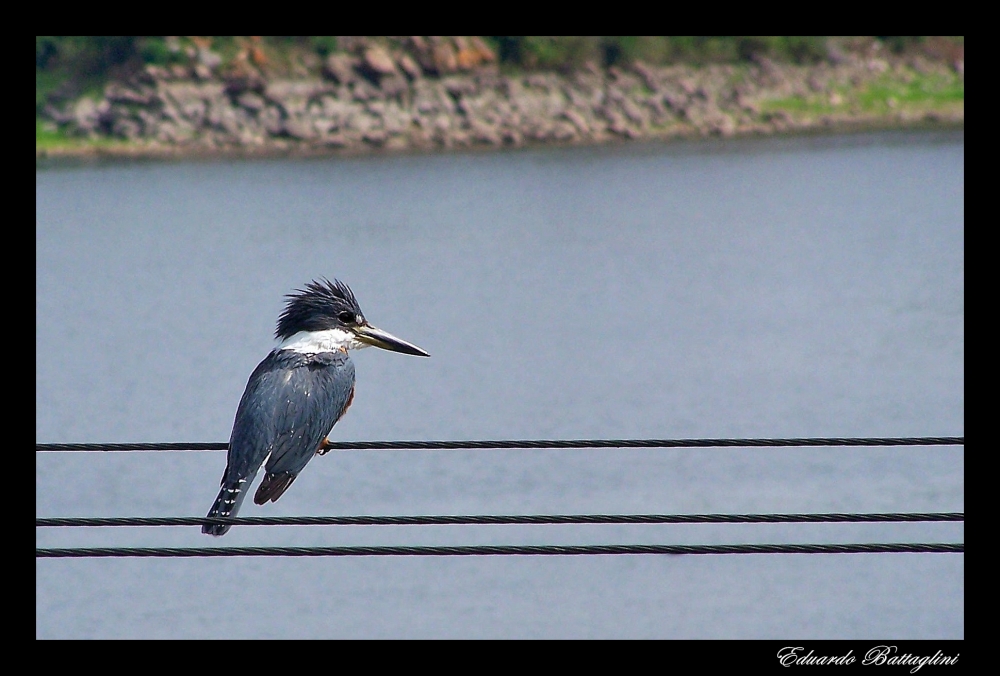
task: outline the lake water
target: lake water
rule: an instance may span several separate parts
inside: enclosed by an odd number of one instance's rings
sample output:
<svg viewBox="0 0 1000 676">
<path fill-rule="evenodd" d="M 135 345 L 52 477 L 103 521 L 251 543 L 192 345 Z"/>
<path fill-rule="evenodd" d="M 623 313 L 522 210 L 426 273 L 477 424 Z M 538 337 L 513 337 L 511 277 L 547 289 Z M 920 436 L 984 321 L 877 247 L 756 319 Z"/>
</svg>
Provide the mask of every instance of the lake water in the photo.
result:
<svg viewBox="0 0 1000 676">
<path fill-rule="evenodd" d="M 963 435 L 964 431 L 964 132 L 919 132 L 349 159 L 36 166 L 36 441 L 49 442 L 226 441 L 246 378 L 268 350 L 284 294 L 318 276 L 349 282 L 370 322 L 430 351 L 430 360 L 369 349 L 355 355 L 358 395 L 333 440 Z M 145 559 L 40 560 L 36 562 L 36 637 L 367 637 L 960 638 L 964 636 L 964 554 L 854 555 Z M 242 515 L 677 513 L 964 511 L 964 451 L 962 447 L 879 448 L 442 451 L 353 451 L 316 458 L 277 504 L 244 506 Z M 190 528 L 36 529 L 36 546 L 226 546 L 249 545 L 960 542 L 962 524 L 338 527 L 237 527 L 219 541 Z M 226 459 L 222 453 L 36 453 L 36 516 L 203 516 L 213 502 Z"/>
</svg>

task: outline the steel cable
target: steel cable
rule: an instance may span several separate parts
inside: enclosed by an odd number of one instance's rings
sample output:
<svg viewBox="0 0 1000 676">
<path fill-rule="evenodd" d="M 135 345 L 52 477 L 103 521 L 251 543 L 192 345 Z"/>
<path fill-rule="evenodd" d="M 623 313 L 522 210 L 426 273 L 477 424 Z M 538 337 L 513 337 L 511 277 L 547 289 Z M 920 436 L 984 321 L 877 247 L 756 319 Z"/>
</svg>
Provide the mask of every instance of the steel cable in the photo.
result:
<svg viewBox="0 0 1000 676">
<path fill-rule="evenodd" d="M 95 517 L 36 518 L 36 527 L 172 526 L 200 526 L 208 524 L 255 526 L 350 525 L 484 525 L 581 524 L 684 524 L 707 523 L 864 523 L 887 522 L 964 522 L 964 512 L 945 512 L 941 513 L 876 513 L 862 514 L 840 513 L 812 514 L 711 514 L 639 515 L 489 515 L 369 516 L 217 517 Z"/>
<path fill-rule="evenodd" d="M 364 441 L 328 442 L 326 450 L 468 450 L 491 449 L 588 449 L 611 448 L 689 448 L 744 447 L 920 446 L 964 445 L 964 436 L 944 437 L 870 438 L 802 438 L 738 439 L 614 439 L 568 440 L 399 441 Z M 174 442 L 168 443 L 36 443 L 36 452 L 96 451 L 204 451 L 227 450 L 229 444 L 218 442 Z"/>
<path fill-rule="evenodd" d="M 199 548 L 36 548 L 36 558 L 180 558 L 203 557 L 266 556 L 306 557 L 327 556 L 544 556 L 654 554 L 843 554 L 886 553 L 964 553 L 964 543 L 877 543 L 873 544 L 775 544 L 707 545 L 620 545 L 530 546 L 359 546 L 337 547 L 221 547 Z"/>
</svg>

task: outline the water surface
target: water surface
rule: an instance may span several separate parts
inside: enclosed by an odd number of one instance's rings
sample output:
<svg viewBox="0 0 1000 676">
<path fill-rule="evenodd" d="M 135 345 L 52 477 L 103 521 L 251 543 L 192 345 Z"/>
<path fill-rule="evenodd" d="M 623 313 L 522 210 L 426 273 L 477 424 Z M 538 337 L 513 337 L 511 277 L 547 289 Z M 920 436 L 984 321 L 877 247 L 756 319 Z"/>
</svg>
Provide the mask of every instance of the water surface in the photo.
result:
<svg viewBox="0 0 1000 676">
<path fill-rule="evenodd" d="M 429 360 L 372 350 L 358 352 L 356 402 L 332 435 L 336 440 L 409 439 L 866 436 L 962 435 L 964 431 L 964 134 L 952 132 L 698 142 L 481 154 L 242 162 L 144 163 L 42 168 L 36 171 L 36 439 L 40 442 L 226 441 L 247 376 L 268 350 L 283 295 L 318 275 L 350 283 L 370 321 L 432 352 Z M 958 555 L 751 556 L 410 559 L 44 560 L 35 564 L 37 637 L 963 637 L 964 556 Z M 243 515 L 963 511 L 964 455 L 961 448 L 423 451 L 338 452 L 312 461 L 280 503 L 244 506 Z M 192 528 L 37 530 L 37 546 L 660 543 L 962 541 L 961 525 L 906 525 L 239 528 L 214 541 Z M 36 459 L 37 516 L 204 515 L 214 498 L 225 462 L 223 453 L 44 454 Z"/>
</svg>

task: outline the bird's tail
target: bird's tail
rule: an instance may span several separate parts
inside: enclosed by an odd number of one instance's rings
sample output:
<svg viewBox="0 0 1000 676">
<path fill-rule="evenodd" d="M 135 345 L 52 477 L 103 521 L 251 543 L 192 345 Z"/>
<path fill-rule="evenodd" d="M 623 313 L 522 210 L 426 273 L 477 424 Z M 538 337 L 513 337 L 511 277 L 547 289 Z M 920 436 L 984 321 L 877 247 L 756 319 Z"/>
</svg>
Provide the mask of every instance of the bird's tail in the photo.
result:
<svg viewBox="0 0 1000 676">
<path fill-rule="evenodd" d="M 251 476 L 245 478 L 222 482 L 222 487 L 215 502 L 207 515 L 208 518 L 219 517 L 232 517 L 236 516 L 246 495 L 246 489 L 255 477 Z M 202 533 L 217 536 L 223 536 L 232 526 L 228 524 L 205 524 L 202 528 Z"/>
</svg>

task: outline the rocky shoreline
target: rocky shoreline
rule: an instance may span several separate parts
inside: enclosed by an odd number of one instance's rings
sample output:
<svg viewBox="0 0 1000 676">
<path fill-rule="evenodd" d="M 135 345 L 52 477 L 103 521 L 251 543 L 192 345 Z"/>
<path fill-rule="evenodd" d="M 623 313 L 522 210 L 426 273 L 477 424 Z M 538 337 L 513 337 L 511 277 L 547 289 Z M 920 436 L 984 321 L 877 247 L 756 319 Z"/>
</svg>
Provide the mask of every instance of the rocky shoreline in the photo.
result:
<svg viewBox="0 0 1000 676">
<path fill-rule="evenodd" d="M 85 97 L 45 107 L 46 125 L 80 141 L 36 150 L 36 157 L 82 156 L 177 157 L 228 155 L 301 155 L 518 147 L 534 144 L 596 144 L 616 140 L 666 139 L 678 137 L 762 135 L 809 130 L 964 124 L 964 98 L 949 105 L 929 105 L 887 98 L 883 106 L 866 105 L 857 94 L 886 81 L 907 83 L 919 78 L 946 78 L 964 84 L 964 63 L 935 62 L 919 57 L 903 59 L 845 54 L 840 59 L 811 66 L 776 64 L 764 58 L 745 65 L 673 66 L 586 67 L 571 73 L 505 74 L 486 56 L 463 72 L 423 66 L 408 55 L 393 55 L 376 47 L 359 54 L 331 54 L 311 76 L 268 78 L 249 65 L 241 71 L 218 72 L 210 58 L 190 68 L 149 67 L 126 81 L 110 82 L 99 99 Z"/>
</svg>

